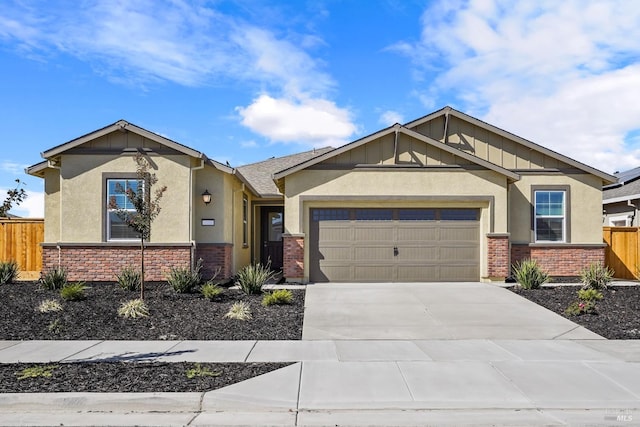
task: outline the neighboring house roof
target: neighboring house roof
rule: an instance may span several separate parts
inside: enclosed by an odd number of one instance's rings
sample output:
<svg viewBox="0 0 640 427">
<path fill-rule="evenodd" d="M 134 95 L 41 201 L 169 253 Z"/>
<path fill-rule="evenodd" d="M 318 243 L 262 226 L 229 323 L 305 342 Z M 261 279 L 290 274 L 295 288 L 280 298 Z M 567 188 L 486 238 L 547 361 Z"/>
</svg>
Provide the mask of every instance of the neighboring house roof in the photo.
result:
<svg viewBox="0 0 640 427">
<path fill-rule="evenodd" d="M 402 125 L 396 124 L 363 138 L 335 149 L 323 155 L 317 156 L 304 162 L 282 170 L 274 174 L 274 179 L 279 180 L 291 174 L 358 147 L 366 144 L 371 141 L 396 132 L 405 134 L 451 154 L 465 159 L 473 163 L 494 171 L 506 176 L 513 181 L 519 180 L 520 176 L 516 173 L 468 153 L 458 149 L 449 146 L 441 142 L 419 133 L 412 130 Z"/>
<path fill-rule="evenodd" d="M 614 174 L 618 179 L 617 183 L 609 185 L 603 187 L 603 203 L 615 203 L 617 202 L 640 198 L 640 167 L 638 167 L 627 171 L 619 172 Z"/>
<path fill-rule="evenodd" d="M 244 181 L 251 187 L 252 191 L 261 197 L 266 198 L 280 198 L 282 195 L 273 181 L 273 175 L 281 170 L 286 169 L 322 155 L 333 150 L 333 147 L 325 147 L 300 153 L 279 157 L 275 157 L 262 161 L 238 167 L 236 170 L 236 174 L 244 178 Z"/>
</svg>

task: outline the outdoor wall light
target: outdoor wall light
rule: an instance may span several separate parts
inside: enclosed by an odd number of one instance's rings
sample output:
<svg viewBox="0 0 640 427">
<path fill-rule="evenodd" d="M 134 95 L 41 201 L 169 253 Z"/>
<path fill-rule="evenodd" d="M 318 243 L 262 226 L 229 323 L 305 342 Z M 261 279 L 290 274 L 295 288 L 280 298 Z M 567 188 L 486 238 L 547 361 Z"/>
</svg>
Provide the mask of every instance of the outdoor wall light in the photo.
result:
<svg viewBox="0 0 640 427">
<path fill-rule="evenodd" d="M 208 192 L 208 189 L 206 189 L 202 194 L 202 199 L 205 204 L 206 205 L 210 204 L 212 200 L 212 196 L 211 193 Z"/>
</svg>

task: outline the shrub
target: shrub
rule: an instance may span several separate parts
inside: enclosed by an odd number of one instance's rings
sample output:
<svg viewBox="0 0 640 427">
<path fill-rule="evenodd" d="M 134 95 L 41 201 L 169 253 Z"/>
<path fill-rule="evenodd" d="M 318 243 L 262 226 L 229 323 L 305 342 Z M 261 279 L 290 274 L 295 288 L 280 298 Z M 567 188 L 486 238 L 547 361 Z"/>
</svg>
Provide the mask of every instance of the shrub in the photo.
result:
<svg viewBox="0 0 640 427">
<path fill-rule="evenodd" d="M 278 304 L 291 304 L 293 297 L 292 291 L 285 289 L 279 289 L 281 290 L 276 290 L 268 294 L 264 295 L 262 301 L 262 305 L 266 307 L 271 305 Z"/>
<path fill-rule="evenodd" d="M 223 289 L 218 285 L 210 282 L 208 282 L 204 285 L 203 285 L 200 291 L 204 297 L 210 300 L 213 300 L 217 298 L 223 293 Z"/>
<path fill-rule="evenodd" d="M 594 301 L 576 301 L 569 306 L 565 311 L 566 315 L 573 316 L 585 314 L 596 314 L 596 307 Z"/>
<path fill-rule="evenodd" d="M 63 309 L 62 305 L 56 300 L 50 299 L 48 299 L 41 302 L 38 307 L 38 311 L 41 313 L 53 312 L 62 311 Z"/>
<path fill-rule="evenodd" d="M 251 264 L 244 267 L 237 273 L 236 283 L 244 293 L 248 295 L 253 294 L 258 294 L 262 293 L 262 288 L 268 280 L 275 276 L 276 273 L 270 269 L 270 261 L 265 265 L 259 264 Z"/>
<path fill-rule="evenodd" d="M 19 272 L 19 267 L 16 261 L 10 260 L 12 261 L 0 262 L 0 285 L 2 285 L 14 282 L 18 276 Z"/>
<path fill-rule="evenodd" d="M 141 284 L 141 273 L 130 266 L 126 266 L 121 270 L 120 274 L 116 274 L 117 282 L 120 287 L 121 288 L 128 291 L 136 291 L 140 290 Z"/>
<path fill-rule="evenodd" d="M 542 271 L 538 265 L 536 260 L 530 259 L 525 259 L 520 262 L 516 262 L 512 267 L 513 273 L 517 282 L 525 289 L 536 289 L 549 281 L 549 276 L 546 272 Z"/>
<path fill-rule="evenodd" d="M 595 301 L 603 299 L 603 294 L 599 291 L 596 289 L 582 289 L 577 291 L 578 298 L 582 301 L 588 302 L 591 301 Z"/>
<path fill-rule="evenodd" d="M 252 317 L 249 305 L 245 301 L 240 301 L 234 303 L 230 309 L 225 315 L 226 318 L 241 320 L 243 321 L 251 319 Z"/>
<path fill-rule="evenodd" d="M 194 367 L 186 370 L 185 374 L 188 379 L 193 379 L 195 378 L 208 376 L 211 377 L 216 377 L 221 375 L 221 371 L 213 371 L 207 367 L 203 367 L 200 363 L 196 363 Z"/>
<path fill-rule="evenodd" d="M 580 275 L 583 285 L 583 289 L 594 289 L 599 290 L 606 289 L 613 277 L 615 271 L 599 262 L 595 262 L 581 270 Z"/>
<path fill-rule="evenodd" d="M 187 267 L 172 267 L 166 279 L 176 292 L 183 293 L 189 293 L 195 291 L 202 281 L 200 271 L 202 267 L 202 259 L 199 259 L 196 264 L 193 270 Z"/>
<path fill-rule="evenodd" d="M 86 299 L 85 291 L 87 287 L 84 282 L 74 282 L 76 283 L 65 284 L 60 291 L 60 296 L 64 299 L 68 301 L 77 301 Z"/>
<path fill-rule="evenodd" d="M 134 299 L 122 303 L 118 310 L 118 315 L 122 317 L 129 318 L 134 318 L 147 317 L 149 314 L 149 310 L 146 304 L 143 300 L 139 299 Z"/>
<path fill-rule="evenodd" d="M 20 371 L 15 373 L 19 380 L 31 378 L 38 378 L 43 377 L 48 378 L 52 377 L 53 371 L 59 366 L 55 365 L 36 365 L 34 366 L 25 368 Z"/>
<path fill-rule="evenodd" d="M 66 270 L 62 267 L 57 267 L 48 271 L 41 277 L 40 282 L 41 287 L 47 290 L 57 290 L 62 288 L 67 282 L 67 277 Z"/>
</svg>

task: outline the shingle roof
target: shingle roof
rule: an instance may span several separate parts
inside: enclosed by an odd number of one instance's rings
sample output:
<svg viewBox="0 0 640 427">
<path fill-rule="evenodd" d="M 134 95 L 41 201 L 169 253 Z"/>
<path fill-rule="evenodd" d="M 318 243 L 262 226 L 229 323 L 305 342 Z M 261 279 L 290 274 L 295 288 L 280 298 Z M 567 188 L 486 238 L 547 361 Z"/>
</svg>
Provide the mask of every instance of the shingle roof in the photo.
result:
<svg viewBox="0 0 640 427">
<path fill-rule="evenodd" d="M 638 167 L 627 171 L 618 172 L 614 174 L 618 179 L 617 183 L 603 187 L 603 200 L 615 199 L 627 196 L 640 195 L 640 167 Z"/>
<path fill-rule="evenodd" d="M 308 151 L 276 158 L 272 158 L 262 161 L 242 166 L 236 168 L 239 173 L 258 194 L 260 197 L 278 197 L 282 196 L 272 178 L 272 174 L 291 167 L 332 150 L 332 147 L 325 147 Z"/>
</svg>

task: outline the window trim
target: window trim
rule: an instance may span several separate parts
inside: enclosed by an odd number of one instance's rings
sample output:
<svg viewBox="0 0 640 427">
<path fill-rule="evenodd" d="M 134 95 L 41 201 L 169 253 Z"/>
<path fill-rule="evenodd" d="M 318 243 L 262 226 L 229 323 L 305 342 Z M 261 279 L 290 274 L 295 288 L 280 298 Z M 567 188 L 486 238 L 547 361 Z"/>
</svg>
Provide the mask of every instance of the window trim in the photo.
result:
<svg viewBox="0 0 640 427">
<path fill-rule="evenodd" d="M 249 247 L 248 240 L 249 237 L 248 232 L 248 217 L 249 207 L 248 196 L 243 192 L 242 203 L 243 203 L 242 208 L 242 228 L 243 242 L 242 244 L 244 248 Z"/>
<path fill-rule="evenodd" d="M 570 186 L 566 185 L 549 185 L 545 186 L 538 185 L 534 186 L 531 186 L 531 224 L 532 242 L 546 244 L 565 244 L 571 242 L 571 208 Z M 545 192 L 564 192 L 564 203 L 563 226 L 563 239 L 559 241 L 539 240 L 537 238 L 536 215 L 536 192 Z"/>
<path fill-rule="evenodd" d="M 108 188 L 108 180 L 137 180 L 138 178 L 137 174 L 133 173 L 102 173 L 102 182 L 103 186 L 102 191 L 102 204 L 103 208 L 102 217 L 102 242 L 135 242 L 139 241 L 139 238 L 125 239 L 110 239 L 110 222 L 108 218 L 110 210 L 108 207 L 108 195 L 109 197 Z"/>
</svg>

